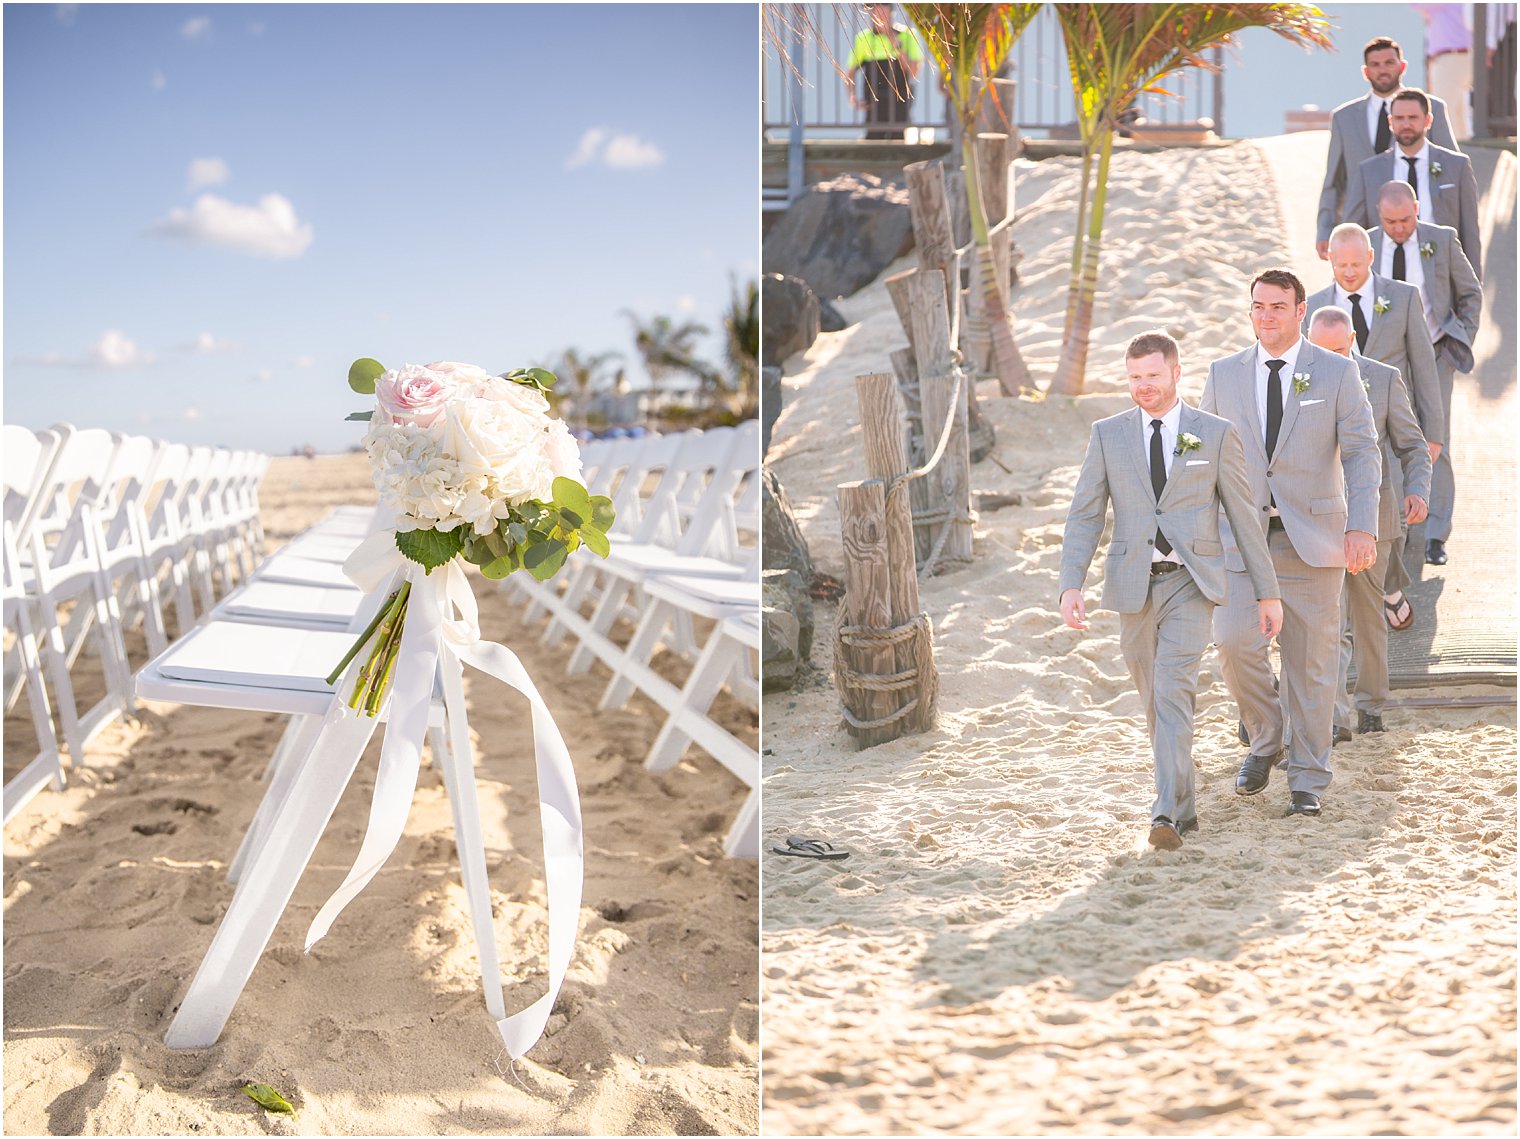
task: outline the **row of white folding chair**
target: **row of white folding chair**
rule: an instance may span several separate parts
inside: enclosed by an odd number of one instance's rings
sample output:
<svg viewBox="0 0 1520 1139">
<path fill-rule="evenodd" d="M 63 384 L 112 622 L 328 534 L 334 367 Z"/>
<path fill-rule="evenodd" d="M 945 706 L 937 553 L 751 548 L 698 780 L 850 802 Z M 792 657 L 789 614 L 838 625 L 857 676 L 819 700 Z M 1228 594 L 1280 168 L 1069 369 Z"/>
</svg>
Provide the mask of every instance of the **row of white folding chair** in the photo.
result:
<svg viewBox="0 0 1520 1139">
<path fill-rule="evenodd" d="M 26 686 L 43 755 L 60 750 L 50 719 L 38 710 L 47 706 L 45 688 L 36 682 L 39 646 L 44 652 L 58 708 L 58 720 L 72 763 L 82 764 L 89 740 L 115 718 L 135 710 L 124 628 L 143 621 L 151 654 L 167 645 L 158 580 L 160 567 L 176 593 L 181 631 L 193 622 L 188 583 L 199 569 L 203 610 L 211 606 L 210 571 L 216 565 L 224 588 L 230 587 L 232 554 L 244 573 L 262 537 L 257 515 L 257 485 L 268 459 L 251 452 L 185 448 L 148 439 L 62 425 L 39 434 L 9 424 L 6 428 L 7 625 L 19 632 L 7 655 L 6 711 L 10 711 Z M 71 671 L 88 642 L 101 662 L 104 696 L 83 713 L 77 708 Z M 5 789 L 7 820 L 46 782 L 62 784 L 62 767 L 55 761 L 48 779 L 38 780 L 31 765 Z M 158 504 L 150 516 L 148 504 L 156 488 Z M 41 638 L 19 634 L 23 622 Z"/>
</svg>

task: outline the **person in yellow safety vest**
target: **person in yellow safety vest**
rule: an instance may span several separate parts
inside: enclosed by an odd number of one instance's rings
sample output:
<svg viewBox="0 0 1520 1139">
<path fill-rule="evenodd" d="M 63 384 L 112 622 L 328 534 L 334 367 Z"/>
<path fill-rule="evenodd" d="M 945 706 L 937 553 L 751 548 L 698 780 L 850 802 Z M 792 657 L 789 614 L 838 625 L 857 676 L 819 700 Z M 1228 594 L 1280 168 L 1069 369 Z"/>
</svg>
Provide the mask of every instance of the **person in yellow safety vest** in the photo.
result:
<svg viewBox="0 0 1520 1139">
<path fill-rule="evenodd" d="M 873 25 L 856 35 L 846 69 L 852 107 L 866 112 L 866 139 L 902 139 L 908 122 L 913 96 L 912 82 L 917 76 L 923 57 L 922 49 L 913 33 L 904 26 L 892 24 L 892 5 L 887 3 L 865 4 Z M 858 94 L 856 84 L 856 70 L 861 73 Z"/>
</svg>

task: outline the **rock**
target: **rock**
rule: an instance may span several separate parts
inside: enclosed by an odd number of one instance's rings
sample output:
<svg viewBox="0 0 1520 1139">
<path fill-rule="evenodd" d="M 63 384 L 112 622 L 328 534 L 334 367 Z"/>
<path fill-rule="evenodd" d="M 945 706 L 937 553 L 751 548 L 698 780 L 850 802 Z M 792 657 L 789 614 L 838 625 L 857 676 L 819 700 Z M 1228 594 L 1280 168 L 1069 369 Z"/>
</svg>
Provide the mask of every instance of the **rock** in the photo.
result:
<svg viewBox="0 0 1520 1139">
<path fill-rule="evenodd" d="M 849 322 L 838 311 L 830 301 L 819 299 L 820 331 L 825 332 L 833 332 L 842 330 L 849 326 Z"/>
<path fill-rule="evenodd" d="M 793 569 L 806 585 L 812 581 L 815 571 L 804 539 L 796 522 L 793 510 L 783 487 L 770 467 L 764 466 L 762 470 L 762 534 L 763 565 L 767 569 Z"/>
<path fill-rule="evenodd" d="M 846 174 L 808 187 L 764 238 L 761 263 L 764 271 L 803 278 L 820 298 L 850 295 L 877 277 L 891 263 L 910 249 L 913 241 L 908 192 L 903 184 L 884 181 L 871 174 Z"/>
<path fill-rule="evenodd" d="M 778 366 L 788 357 L 809 347 L 820 332 L 820 311 L 817 297 L 807 283 L 798 277 L 767 272 L 762 279 L 761 305 L 764 314 L 761 345 L 761 361 L 763 365 Z"/>
<path fill-rule="evenodd" d="M 796 619 L 798 630 L 796 642 L 799 659 L 804 662 L 810 658 L 815 628 L 812 600 L 808 590 L 808 581 L 793 569 L 767 569 L 762 571 L 762 606 L 791 614 Z"/>
<path fill-rule="evenodd" d="M 788 612 L 762 607 L 762 640 L 760 658 L 763 691 L 771 692 L 789 690 L 796 681 L 800 662 L 797 645 L 798 628 L 796 618 Z"/>
<path fill-rule="evenodd" d="M 761 368 L 761 384 L 762 458 L 768 450 L 774 425 L 782 409 L 783 390 L 781 383 L 781 371 L 779 367 L 766 366 Z"/>
</svg>

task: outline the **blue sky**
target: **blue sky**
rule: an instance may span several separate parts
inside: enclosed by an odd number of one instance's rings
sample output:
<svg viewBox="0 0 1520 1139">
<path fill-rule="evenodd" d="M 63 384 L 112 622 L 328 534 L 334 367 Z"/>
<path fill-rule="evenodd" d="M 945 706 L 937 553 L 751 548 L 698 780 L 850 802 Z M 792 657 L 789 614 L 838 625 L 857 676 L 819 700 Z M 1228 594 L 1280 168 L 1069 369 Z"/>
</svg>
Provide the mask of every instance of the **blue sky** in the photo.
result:
<svg viewBox="0 0 1520 1139">
<path fill-rule="evenodd" d="M 624 353 L 634 385 L 645 383 L 624 309 L 697 320 L 718 331 L 731 275 L 744 282 L 758 273 L 757 14 L 751 5 L 10 5 L 4 8 L 4 420 L 38 428 L 59 420 L 183 441 L 255 447 L 281 454 L 302 443 L 340 451 L 358 438 L 343 416 L 360 405 L 344 383 L 349 361 L 367 354 L 391 365 L 450 357 L 498 370 L 552 361 L 563 348 Z"/>
</svg>

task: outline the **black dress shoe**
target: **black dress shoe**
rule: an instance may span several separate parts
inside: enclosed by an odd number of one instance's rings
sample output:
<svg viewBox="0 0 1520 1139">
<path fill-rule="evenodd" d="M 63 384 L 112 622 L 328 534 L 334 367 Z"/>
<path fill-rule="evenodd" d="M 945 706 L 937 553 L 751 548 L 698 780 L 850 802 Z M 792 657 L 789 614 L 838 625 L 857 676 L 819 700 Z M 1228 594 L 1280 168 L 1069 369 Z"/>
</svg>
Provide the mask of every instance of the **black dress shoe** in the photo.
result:
<svg viewBox="0 0 1520 1139">
<path fill-rule="evenodd" d="M 1180 836 L 1199 830 L 1199 824 L 1197 816 L 1193 815 L 1180 821 L 1177 826 L 1177 830 Z"/>
<path fill-rule="evenodd" d="M 1366 734 L 1374 732 L 1380 733 L 1386 731 L 1381 715 L 1363 712 L 1359 712 L 1358 734 Z"/>
<path fill-rule="evenodd" d="M 1313 793 L 1302 791 L 1293 791 L 1290 795 L 1290 805 L 1287 813 L 1291 816 L 1294 815 L 1319 816 L 1321 812 L 1320 798 Z"/>
<path fill-rule="evenodd" d="M 1338 725 L 1334 725 L 1332 747 L 1344 742 L 1350 742 L 1354 736 L 1349 728 Z"/>
<path fill-rule="evenodd" d="M 1436 565 L 1447 565 L 1447 556 L 1443 540 L 1435 539 L 1429 539 L 1426 546 L 1425 560 L 1427 564 Z"/>
<path fill-rule="evenodd" d="M 1265 756 L 1249 755 L 1240 768 L 1236 782 L 1236 791 L 1238 795 L 1254 795 L 1265 789 L 1270 777 L 1270 771 L 1277 756 Z"/>
<path fill-rule="evenodd" d="M 1250 740 L 1249 735 L 1243 721 L 1237 721 L 1237 737 L 1242 745 L 1249 748 L 1250 744 Z"/>
<path fill-rule="evenodd" d="M 1177 828 L 1170 819 L 1164 816 L 1159 816 L 1152 821 L 1148 842 L 1151 846 L 1165 850 L 1175 850 L 1180 848 L 1183 843 Z"/>
</svg>

